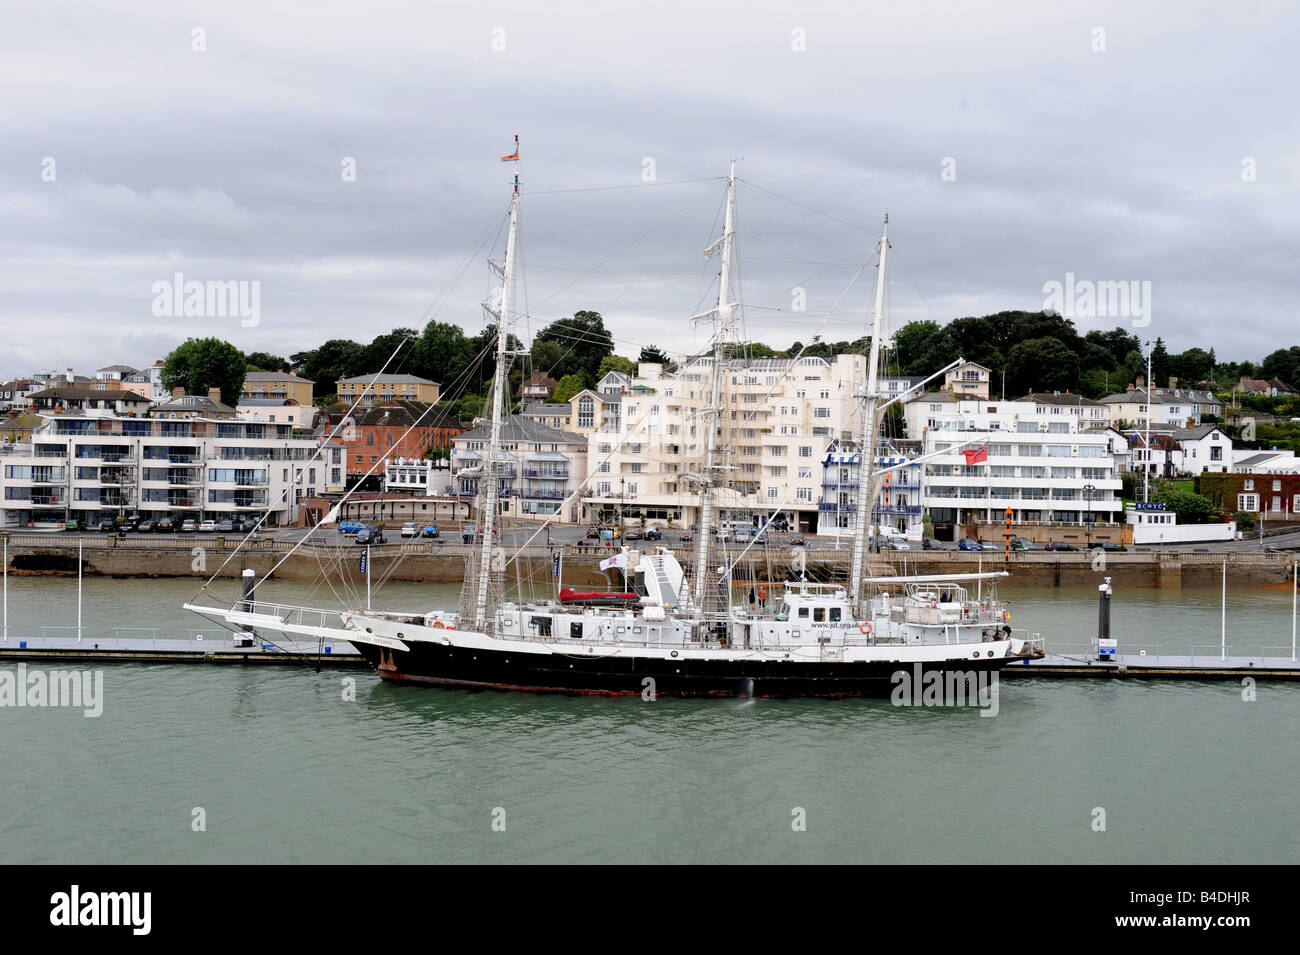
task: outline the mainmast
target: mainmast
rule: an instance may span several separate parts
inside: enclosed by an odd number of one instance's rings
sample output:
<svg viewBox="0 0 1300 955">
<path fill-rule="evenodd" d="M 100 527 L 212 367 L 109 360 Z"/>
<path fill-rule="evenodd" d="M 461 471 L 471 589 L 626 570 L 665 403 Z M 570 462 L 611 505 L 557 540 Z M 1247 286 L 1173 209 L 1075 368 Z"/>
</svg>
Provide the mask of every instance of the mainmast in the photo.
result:
<svg viewBox="0 0 1300 955">
<path fill-rule="evenodd" d="M 868 360 L 866 388 L 863 401 L 859 439 L 860 459 L 854 541 L 849 583 L 851 606 L 862 617 L 861 592 L 868 538 L 868 523 L 874 496 L 871 486 L 871 476 L 874 469 L 876 417 L 878 390 L 878 375 L 888 243 L 887 233 L 888 215 L 886 214 L 881 238 L 878 245 L 879 257 L 874 315 L 872 324 L 870 353 Z"/>
<path fill-rule="evenodd" d="M 504 568 L 493 563 L 494 536 L 500 493 L 500 473 L 502 464 L 500 449 L 506 394 L 505 382 L 508 376 L 509 339 L 513 321 L 513 302 L 517 224 L 519 197 L 519 180 L 516 174 L 509 210 L 508 232 L 504 262 L 500 264 L 489 260 L 489 264 L 502 277 L 502 290 L 499 306 L 496 310 L 489 304 L 484 305 L 497 319 L 496 365 L 492 386 L 490 439 L 487 448 L 482 477 L 482 492 L 479 505 L 482 524 L 482 538 L 476 578 L 473 582 L 475 593 L 473 628 L 485 632 L 488 627 L 488 605 L 490 591 L 499 593 L 503 590 Z"/>
<path fill-rule="evenodd" d="M 738 341 L 733 320 L 736 303 L 731 302 L 730 282 L 735 234 L 735 161 L 731 160 L 727 183 L 727 195 L 723 235 L 704 252 L 706 259 L 721 249 L 721 257 L 717 305 L 709 311 L 693 317 L 697 320 L 712 318 L 714 326 L 713 359 L 710 404 L 704 418 L 707 428 L 705 460 L 701 478 L 701 502 L 695 571 L 695 606 L 700 611 L 704 611 L 708 569 L 708 552 L 713 516 L 717 445 L 718 423 L 721 413 L 723 378 L 727 344 Z"/>
</svg>

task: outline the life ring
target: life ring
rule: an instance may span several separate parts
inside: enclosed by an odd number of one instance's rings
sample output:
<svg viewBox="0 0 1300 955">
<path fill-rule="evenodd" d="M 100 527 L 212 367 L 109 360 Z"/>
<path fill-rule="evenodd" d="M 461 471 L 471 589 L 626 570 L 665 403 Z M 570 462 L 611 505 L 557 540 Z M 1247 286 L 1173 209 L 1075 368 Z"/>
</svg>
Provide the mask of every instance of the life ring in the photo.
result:
<svg viewBox="0 0 1300 955">
<path fill-rule="evenodd" d="M 861 623 L 859 629 L 862 634 L 867 635 L 871 634 L 873 630 L 873 626 L 869 621 Z"/>
<path fill-rule="evenodd" d="M 1007 611 L 1003 611 L 1002 616 L 1004 623 L 1009 621 L 1009 615 Z"/>
<path fill-rule="evenodd" d="M 450 630 L 454 630 L 457 628 L 452 624 L 449 623 L 445 625 L 445 629 Z"/>
<path fill-rule="evenodd" d="M 435 621 L 432 628 L 439 629 L 443 629 L 446 627 L 442 621 Z"/>
</svg>

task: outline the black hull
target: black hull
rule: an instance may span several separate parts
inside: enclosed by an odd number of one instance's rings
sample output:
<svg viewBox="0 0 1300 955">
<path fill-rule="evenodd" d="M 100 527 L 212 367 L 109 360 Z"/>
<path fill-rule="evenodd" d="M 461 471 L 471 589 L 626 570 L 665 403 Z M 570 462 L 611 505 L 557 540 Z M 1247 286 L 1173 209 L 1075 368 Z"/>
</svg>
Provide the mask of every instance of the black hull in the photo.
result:
<svg viewBox="0 0 1300 955">
<path fill-rule="evenodd" d="M 643 695 L 652 684 L 655 695 L 682 697 L 756 697 L 797 698 L 889 697 L 897 685 L 895 674 L 902 670 L 915 677 L 914 664 L 899 662 L 846 663 L 802 663 L 771 661 L 729 661 L 665 660 L 577 655 L 546 655 L 463 649 L 437 644 L 415 643 L 409 652 L 395 651 L 357 642 L 357 649 L 384 680 L 419 685 L 590 695 Z M 1017 657 L 958 661 L 922 663 L 921 676 L 930 673 L 988 673 L 1018 661 Z"/>
</svg>

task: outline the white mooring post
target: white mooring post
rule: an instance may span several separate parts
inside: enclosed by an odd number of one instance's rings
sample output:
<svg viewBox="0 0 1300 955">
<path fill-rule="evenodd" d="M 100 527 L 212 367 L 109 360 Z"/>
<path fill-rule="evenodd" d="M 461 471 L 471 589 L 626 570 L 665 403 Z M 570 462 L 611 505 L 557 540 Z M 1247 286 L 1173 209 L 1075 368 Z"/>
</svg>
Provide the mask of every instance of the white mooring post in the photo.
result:
<svg viewBox="0 0 1300 955">
<path fill-rule="evenodd" d="M 82 554 L 83 542 L 79 538 L 78 545 L 78 568 L 77 591 L 77 638 L 79 644 L 82 638 Z"/>
<path fill-rule="evenodd" d="M 1300 575 L 1300 561 L 1293 563 L 1293 599 L 1291 661 L 1296 663 L 1297 659 L 1297 588 L 1300 583 L 1297 576 Z"/>
<path fill-rule="evenodd" d="M 1222 576 L 1221 613 L 1221 661 L 1226 662 L 1226 579 L 1227 563 L 1225 559 L 1223 563 Z"/>
<path fill-rule="evenodd" d="M 3 542 L 3 642 L 7 642 L 8 629 L 7 616 L 7 535 L 5 535 Z"/>
</svg>

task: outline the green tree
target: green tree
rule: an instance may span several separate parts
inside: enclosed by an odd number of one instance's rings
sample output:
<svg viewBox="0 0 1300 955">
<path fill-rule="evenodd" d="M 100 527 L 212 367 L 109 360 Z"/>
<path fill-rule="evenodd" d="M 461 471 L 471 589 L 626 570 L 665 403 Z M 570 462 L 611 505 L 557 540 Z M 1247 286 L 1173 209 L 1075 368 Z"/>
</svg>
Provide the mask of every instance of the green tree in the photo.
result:
<svg viewBox="0 0 1300 955">
<path fill-rule="evenodd" d="M 572 397 L 582 391 L 585 386 L 582 376 L 578 374 L 569 374 L 560 379 L 551 400 L 556 403 L 568 402 Z"/>
<path fill-rule="evenodd" d="M 1171 361 L 1165 345 L 1162 339 L 1158 337 L 1152 347 L 1150 355 L 1151 380 L 1149 384 L 1153 387 L 1166 387 L 1171 366 Z"/>
<path fill-rule="evenodd" d="M 421 336 L 412 328 L 397 328 L 390 332 L 378 336 L 362 349 L 359 361 L 362 367 L 361 374 L 377 373 L 384 368 L 388 374 L 407 373 L 421 375 L 422 370 L 414 368 L 414 346 Z"/>
<path fill-rule="evenodd" d="M 896 362 L 904 375 L 928 375 L 934 373 L 959 357 L 957 345 L 942 327 L 935 321 L 913 321 L 902 326 L 894 335 L 893 343 Z"/>
<path fill-rule="evenodd" d="M 578 311 L 570 318 L 557 320 L 546 327 L 537 335 L 537 340 L 557 342 L 567 356 L 551 374 L 557 376 L 583 372 L 595 379 L 602 359 L 614 353 L 613 339 L 605 327 L 600 313 L 589 311 Z"/>
<path fill-rule="evenodd" d="M 1217 508 L 1209 498 L 1195 492 L 1173 488 L 1159 490 L 1154 496 L 1155 501 L 1165 504 L 1167 510 L 1176 512 L 1179 524 L 1193 524 L 1204 523 L 1217 515 Z"/>
<path fill-rule="evenodd" d="M 270 372 L 281 371 L 289 367 L 290 363 L 287 359 L 264 352 L 259 351 L 246 354 L 247 371 L 255 371 Z"/>
<path fill-rule="evenodd" d="M 246 373 L 247 364 L 246 355 L 232 344 L 216 338 L 189 338 L 165 358 L 161 376 L 163 385 L 169 390 L 178 386 L 184 388 L 186 394 L 203 395 L 212 387 L 220 388 L 223 403 L 233 406 L 238 403 Z"/>
<path fill-rule="evenodd" d="M 463 387 L 466 383 L 461 379 L 473 356 L 473 346 L 459 326 L 449 323 L 430 321 L 412 347 L 412 365 L 416 374 L 442 384 L 450 390 L 456 390 L 457 383 Z"/>
<path fill-rule="evenodd" d="M 1259 367 L 1261 376 L 1267 379 L 1276 378 L 1293 387 L 1300 387 L 1300 346 L 1293 346 L 1289 348 L 1276 350 L 1265 357 Z"/>
<path fill-rule="evenodd" d="M 1019 342 L 1010 349 L 1005 368 L 1007 376 L 1007 391 L 1009 395 L 1023 395 L 1031 390 L 1041 392 L 1073 390 L 1077 388 L 1079 376 L 1079 361 L 1076 353 L 1056 338 L 1044 337 Z"/>
<path fill-rule="evenodd" d="M 655 346 L 647 346 L 642 348 L 641 352 L 638 358 L 638 362 L 668 364 L 670 360 L 667 354 Z"/>
<path fill-rule="evenodd" d="M 602 359 L 595 375 L 598 381 L 611 371 L 617 371 L 635 377 L 637 370 L 637 364 L 629 359 L 616 355 L 609 355 Z"/>
<path fill-rule="evenodd" d="M 368 371 L 364 366 L 364 347 L 355 341 L 334 339 L 327 341 L 315 349 L 291 355 L 291 360 L 295 369 L 300 375 L 313 381 L 313 397 L 319 399 L 337 391 L 336 382 L 342 378 L 354 377 Z"/>
</svg>

